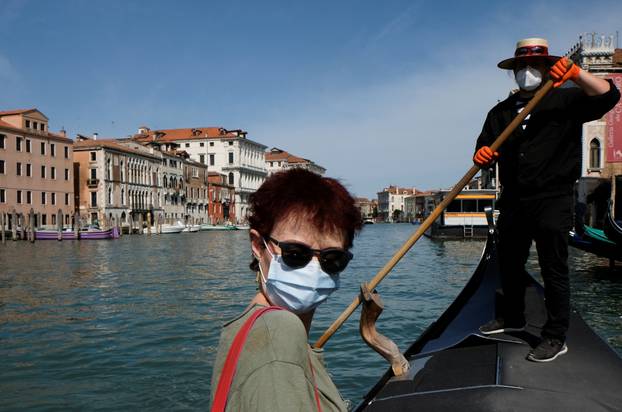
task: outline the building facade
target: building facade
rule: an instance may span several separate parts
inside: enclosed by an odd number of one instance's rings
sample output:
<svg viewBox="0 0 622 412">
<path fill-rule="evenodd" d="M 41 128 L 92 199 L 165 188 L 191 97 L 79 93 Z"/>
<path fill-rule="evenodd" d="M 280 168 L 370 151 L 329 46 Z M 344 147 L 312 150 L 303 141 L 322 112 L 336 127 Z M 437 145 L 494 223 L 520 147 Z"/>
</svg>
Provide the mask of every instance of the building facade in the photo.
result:
<svg viewBox="0 0 622 412">
<path fill-rule="evenodd" d="M 265 155 L 266 168 L 269 175 L 278 171 L 294 168 L 302 168 L 323 176 L 327 170 L 310 160 L 293 155 L 279 148 L 271 148 Z"/>
<path fill-rule="evenodd" d="M 160 192 L 162 187 L 159 176 L 160 172 L 161 157 L 146 150 L 140 150 L 126 146 L 113 139 L 90 139 L 78 134 L 74 147 L 74 162 L 76 202 L 76 210 L 80 215 L 83 224 L 98 224 L 104 226 L 114 220 L 121 223 L 129 223 L 130 216 L 136 222 L 142 217 L 146 221 L 148 212 L 152 217 L 163 212 Z"/>
<path fill-rule="evenodd" d="M 235 214 L 235 188 L 227 183 L 227 176 L 216 172 L 208 172 L 209 190 L 209 223 L 214 224 L 221 224 L 227 222 L 232 222 L 237 221 Z M 240 220 L 241 223 L 246 223 L 246 220 Z"/>
<path fill-rule="evenodd" d="M 589 226 L 602 227 L 603 220 L 607 211 L 607 204 L 610 197 L 615 195 L 615 203 L 619 205 L 622 200 L 622 190 L 612 192 L 611 185 L 612 179 L 622 175 L 622 102 L 618 102 L 616 106 L 602 118 L 584 124 L 582 134 L 582 175 L 577 185 L 576 206 L 577 222 L 582 221 Z M 617 35 L 608 35 L 593 33 L 586 33 L 581 35 L 577 44 L 571 51 L 571 58 L 584 69 L 600 77 L 612 80 L 615 86 L 622 91 L 622 49 L 616 48 L 618 42 Z"/>
<path fill-rule="evenodd" d="M 66 227 L 70 226 L 74 206 L 73 191 L 73 141 L 65 137 L 64 133 L 51 133 L 48 128 L 49 119 L 37 109 L 0 111 L 0 212 L 9 213 L 10 220 L 12 212 L 26 216 L 32 208 L 35 214 L 35 227 L 56 228 L 60 222 Z M 59 209 L 62 215 L 62 222 L 56 221 Z"/>
<path fill-rule="evenodd" d="M 378 216 L 380 220 L 387 222 L 397 222 L 406 221 L 405 202 L 406 197 L 416 194 L 416 188 L 402 188 L 392 185 L 377 193 L 378 198 Z"/>
<path fill-rule="evenodd" d="M 209 223 L 209 207 L 208 202 L 209 198 L 208 181 L 208 172 L 205 164 L 194 161 L 190 159 L 186 159 L 183 163 L 185 186 L 184 184 L 185 206 L 185 215 L 186 223 L 197 224 Z"/>
<path fill-rule="evenodd" d="M 142 126 L 132 140 L 144 143 L 158 142 L 165 146 L 166 150 L 178 149 L 187 152 L 191 159 L 207 165 L 208 171 L 223 174 L 227 177 L 227 184 L 235 188 L 235 215 L 237 221 L 244 221 L 248 211 L 248 197 L 260 187 L 267 175 L 264 153 L 266 146 L 248 139 L 247 132 L 240 130 L 230 130 L 216 127 L 154 130 Z"/>
</svg>

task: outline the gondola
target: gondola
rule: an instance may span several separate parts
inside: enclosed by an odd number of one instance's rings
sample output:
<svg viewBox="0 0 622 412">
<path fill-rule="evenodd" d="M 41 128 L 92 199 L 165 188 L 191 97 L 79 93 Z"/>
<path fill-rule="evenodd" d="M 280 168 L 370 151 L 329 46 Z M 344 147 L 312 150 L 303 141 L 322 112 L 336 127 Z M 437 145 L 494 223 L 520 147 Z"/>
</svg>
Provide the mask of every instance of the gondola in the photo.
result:
<svg viewBox="0 0 622 412">
<path fill-rule="evenodd" d="M 572 311 L 567 339 L 569 352 L 550 363 L 534 363 L 525 359 L 529 349 L 539 343 L 540 329 L 545 321 L 546 313 L 543 301 L 543 288 L 525 272 L 527 317 L 528 327 L 524 332 L 486 336 L 479 334 L 478 327 L 494 317 L 504 301 L 500 289 L 496 236 L 491 227 L 483 255 L 475 272 L 459 295 L 443 314 L 425 330 L 404 354 L 410 365 L 410 369 L 405 376 L 395 377 L 390 368 L 364 398 L 355 411 L 498 411 L 502 410 L 531 411 L 606 411 L 619 410 L 622 405 L 622 358 L 605 342 L 589 328 L 576 311 Z"/>
<path fill-rule="evenodd" d="M 604 232 L 610 240 L 618 245 L 622 250 L 622 221 L 615 219 L 613 204 L 610 200 L 604 223 Z"/>
<path fill-rule="evenodd" d="M 622 243 L 617 243 L 611 240 L 605 232 L 605 231 L 588 226 L 584 226 L 580 234 L 578 231 L 570 231 L 569 236 L 569 244 L 574 247 L 587 252 L 595 254 L 598 256 L 610 259 L 612 261 L 622 261 L 622 247 L 618 246 L 622 244 Z"/>
</svg>

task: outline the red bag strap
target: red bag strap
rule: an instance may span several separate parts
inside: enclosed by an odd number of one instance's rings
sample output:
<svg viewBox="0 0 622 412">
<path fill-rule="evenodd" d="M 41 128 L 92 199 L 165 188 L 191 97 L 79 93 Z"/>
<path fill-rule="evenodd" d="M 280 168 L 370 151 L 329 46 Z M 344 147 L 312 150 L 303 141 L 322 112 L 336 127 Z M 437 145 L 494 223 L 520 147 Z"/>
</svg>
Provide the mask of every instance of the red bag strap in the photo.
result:
<svg viewBox="0 0 622 412">
<path fill-rule="evenodd" d="M 230 348 L 220 376 L 211 411 L 214 412 L 224 412 L 226 407 L 228 395 L 235 373 L 238 361 L 249 332 L 258 318 L 269 311 L 280 310 L 285 310 L 277 306 L 270 306 L 255 311 L 245 322 L 236 335 Z M 315 380 L 314 371 L 309 357 L 309 359 L 314 385 L 315 396 L 318 409 L 321 412 L 319 393 Z"/>
</svg>

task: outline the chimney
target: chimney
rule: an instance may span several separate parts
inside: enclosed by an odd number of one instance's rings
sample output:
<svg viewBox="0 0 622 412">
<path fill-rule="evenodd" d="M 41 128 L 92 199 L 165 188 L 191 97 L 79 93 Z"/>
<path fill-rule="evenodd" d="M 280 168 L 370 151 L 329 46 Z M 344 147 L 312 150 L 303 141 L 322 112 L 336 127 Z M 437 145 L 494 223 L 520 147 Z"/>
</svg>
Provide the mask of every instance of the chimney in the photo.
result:
<svg viewBox="0 0 622 412">
<path fill-rule="evenodd" d="M 66 129 L 65 131 L 64 126 L 59 132 L 60 135 L 64 137 L 66 137 Z"/>
<path fill-rule="evenodd" d="M 92 140 L 97 140 L 98 134 L 97 132 L 94 132 L 92 138 L 94 139 Z"/>
</svg>

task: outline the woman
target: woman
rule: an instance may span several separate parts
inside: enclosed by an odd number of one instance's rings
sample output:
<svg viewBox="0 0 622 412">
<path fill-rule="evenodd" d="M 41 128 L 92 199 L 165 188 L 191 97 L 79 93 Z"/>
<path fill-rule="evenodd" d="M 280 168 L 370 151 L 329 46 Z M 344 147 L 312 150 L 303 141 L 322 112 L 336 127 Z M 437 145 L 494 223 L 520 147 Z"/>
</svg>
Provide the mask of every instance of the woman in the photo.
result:
<svg viewBox="0 0 622 412">
<path fill-rule="evenodd" d="M 224 364 L 235 337 L 248 319 L 260 309 L 270 306 L 279 306 L 285 310 L 275 310 L 262 314 L 250 328 L 237 362 L 230 388 L 226 394 L 226 410 L 233 411 L 264 410 L 269 411 L 296 411 L 301 410 L 346 411 L 346 405 L 329 376 L 322 359 L 322 351 L 309 347 L 308 336 L 315 310 L 327 297 L 339 287 L 339 273 L 343 271 L 352 257 L 350 251 L 355 233 L 361 228 L 360 213 L 348 191 L 338 182 L 301 169 L 295 169 L 271 175 L 251 197 L 250 237 L 253 260 L 250 266 L 257 274 L 258 292 L 243 313 L 223 326 L 212 378 L 212 402 L 217 391 Z"/>
</svg>

